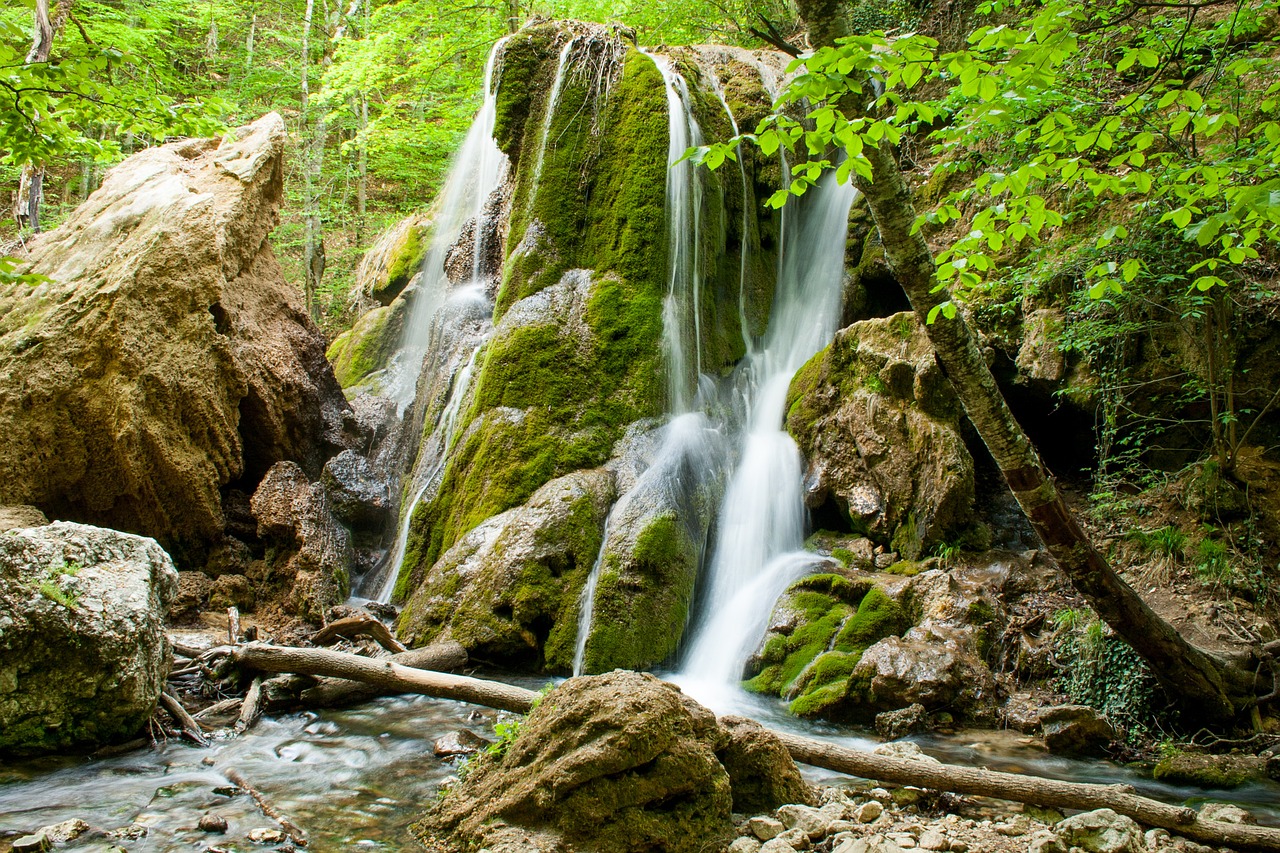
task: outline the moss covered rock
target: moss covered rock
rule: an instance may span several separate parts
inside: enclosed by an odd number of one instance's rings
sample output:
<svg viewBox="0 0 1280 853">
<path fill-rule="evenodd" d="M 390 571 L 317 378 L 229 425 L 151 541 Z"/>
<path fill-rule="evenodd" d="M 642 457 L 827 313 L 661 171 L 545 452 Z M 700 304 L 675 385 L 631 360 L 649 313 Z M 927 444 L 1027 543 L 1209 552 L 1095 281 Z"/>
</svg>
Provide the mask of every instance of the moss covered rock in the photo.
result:
<svg viewBox="0 0 1280 853">
<path fill-rule="evenodd" d="M 447 639 L 459 642 L 475 660 L 559 672 L 572 670 L 580 593 L 600 546 L 603 525 L 613 496 L 613 478 L 607 471 L 597 469 L 571 473 L 541 486 L 523 506 L 498 514 L 468 533 L 432 566 L 405 605 L 398 629 L 405 642 L 416 646 Z"/>
<path fill-rule="evenodd" d="M 408 305 L 405 299 L 397 299 L 391 305 L 376 307 L 362 315 L 351 328 L 334 339 L 325 355 L 333 366 L 334 374 L 344 391 L 350 394 L 363 387 L 372 385 L 376 391 L 376 374 L 386 368 L 401 342 Z"/>
<path fill-rule="evenodd" d="M 571 679 L 550 692 L 522 723 L 515 739 L 502 751 L 474 759 L 464 781 L 454 788 L 414 827 L 424 840 L 451 851 L 490 849 L 536 849 L 547 851 L 597 850 L 606 853 L 699 851 L 726 847 L 734 834 L 731 819 L 733 800 L 730 777 L 716 755 L 730 740 L 711 712 L 653 676 L 621 671 Z"/>
<path fill-rule="evenodd" d="M 59 522 L 50 525 L 0 532 L 0 754 L 30 754 L 96 746 L 135 735 L 151 715 L 169 670 L 170 650 L 164 631 L 165 614 L 178 589 L 178 576 L 168 555 L 151 539 L 73 523 Z"/>
<path fill-rule="evenodd" d="M 833 343 L 804 366 L 793 379 L 788 398 L 787 428 L 800 446 L 808 465 L 806 502 L 813 508 L 828 506 L 845 520 L 850 528 L 892 548 L 908 560 L 914 560 L 973 521 L 974 462 L 960 435 L 960 407 L 935 361 L 932 347 L 913 315 L 904 313 L 887 318 L 858 322 L 838 333 Z"/>
<path fill-rule="evenodd" d="M 378 237 L 362 258 L 356 270 L 356 291 L 362 299 L 388 307 L 407 287 L 419 271 L 430 244 L 433 215 L 428 212 L 418 212 L 402 219 Z"/>
<path fill-rule="evenodd" d="M 1183 751 L 1174 751 L 1161 759 L 1154 768 L 1153 776 L 1158 780 L 1174 784 L 1194 785 L 1212 789 L 1229 789 L 1238 787 L 1248 782 L 1267 779 L 1267 760 L 1255 755 L 1221 755 Z"/>
</svg>

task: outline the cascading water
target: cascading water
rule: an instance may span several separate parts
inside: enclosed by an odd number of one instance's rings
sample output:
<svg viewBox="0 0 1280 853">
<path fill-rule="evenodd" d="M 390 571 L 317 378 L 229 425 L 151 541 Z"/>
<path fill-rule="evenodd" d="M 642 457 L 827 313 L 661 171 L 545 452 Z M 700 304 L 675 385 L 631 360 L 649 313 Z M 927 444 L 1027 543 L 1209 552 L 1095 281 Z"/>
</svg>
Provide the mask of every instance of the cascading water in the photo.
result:
<svg viewBox="0 0 1280 853">
<path fill-rule="evenodd" d="M 838 322 L 847 217 L 856 192 L 851 185 L 840 186 L 829 174 L 797 204 L 794 223 L 788 230 L 769 329 L 759 350 L 750 354 L 745 365 L 747 376 L 747 430 L 740 440 L 741 456 L 720 509 L 718 532 L 701 599 L 702 618 L 694 625 L 681 673 L 688 682 L 712 689 L 739 681 L 743 662 L 763 632 L 771 607 L 788 582 L 811 565 L 814 558 L 801 550 L 805 533 L 800 453 L 783 426 L 787 389 L 796 371 L 833 338 Z"/>
<path fill-rule="evenodd" d="M 552 124 L 563 86 L 571 54 L 578 40 L 576 37 L 568 40 L 562 48 L 558 58 L 556 73 L 545 110 L 542 123 L 537 157 L 534 168 L 533 177 L 528 195 L 528 204 L 532 204 L 539 186 L 548 147 L 551 143 L 550 136 Z"/>
<path fill-rule="evenodd" d="M 435 319 L 450 290 L 450 282 L 445 268 L 447 256 L 470 222 L 473 230 L 473 281 L 480 277 L 484 238 L 484 205 L 500 183 L 507 166 L 507 159 L 493 139 L 496 111 L 495 67 L 507 39 L 496 42 L 488 57 L 484 72 L 484 96 L 482 104 L 456 156 L 437 203 L 431 243 L 422 265 L 421 276 L 406 322 L 404 339 L 393 368 L 395 380 L 388 393 L 399 405 L 402 413 L 413 402 Z"/>
<path fill-rule="evenodd" d="M 437 419 L 431 438 L 423 443 L 405 491 L 413 497 L 402 504 L 396 544 L 379 571 L 369 572 L 359 593 L 389 602 L 405 553 L 413 511 L 443 469 L 457 412 L 467 392 L 476 357 L 487 330 L 492 309 L 485 295 L 487 283 L 483 281 L 486 227 L 484 208 L 493 192 L 499 187 L 507 167 L 507 157 L 493 139 L 496 112 L 495 69 L 507 39 L 503 37 L 491 49 L 484 70 L 484 98 L 450 170 L 437 205 L 432 240 L 424 261 L 405 327 L 404 339 L 392 365 L 395 378 L 387 393 L 398 403 L 401 415 L 417 398 L 424 367 L 434 348 L 444 353 L 433 366 L 442 371 L 461 366 L 450 387 L 448 402 Z M 445 268 L 449 253 L 461 240 L 470 223 L 471 279 L 455 285 Z M 443 327 L 459 318 L 481 327 L 480 334 L 467 335 Z"/>
</svg>

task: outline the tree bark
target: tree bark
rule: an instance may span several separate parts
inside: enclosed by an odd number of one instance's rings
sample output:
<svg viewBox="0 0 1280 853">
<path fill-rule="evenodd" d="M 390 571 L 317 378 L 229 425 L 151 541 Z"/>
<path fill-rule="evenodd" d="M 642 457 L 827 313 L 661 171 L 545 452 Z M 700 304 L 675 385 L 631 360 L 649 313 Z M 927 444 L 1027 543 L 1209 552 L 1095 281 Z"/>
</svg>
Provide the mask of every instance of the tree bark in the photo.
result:
<svg viewBox="0 0 1280 853">
<path fill-rule="evenodd" d="M 309 99 L 310 40 L 314 14 L 315 0 L 308 0 L 305 7 L 301 50 L 302 70 L 300 75 L 301 89 L 301 120 L 305 139 L 302 153 L 304 243 L 303 254 L 304 294 L 308 311 L 313 320 L 319 320 L 317 297 L 325 266 L 322 225 L 318 210 L 319 201 L 316 186 L 322 164 L 325 129 L 323 113 L 313 122 L 309 121 Z"/>
<path fill-rule="evenodd" d="M 921 233 L 912 231 L 917 217 L 910 191 L 888 147 L 864 149 L 872 168 L 872 181 L 857 180 L 878 228 L 889 267 L 905 291 L 936 352 L 938 362 L 951 383 L 977 433 L 991 453 L 1034 530 L 1074 586 L 1087 600 L 1100 617 L 1141 655 L 1170 694 L 1193 717 L 1205 721 L 1229 719 L 1252 700 L 1252 680 L 1194 646 L 1145 604 L 1139 595 L 1117 575 L 1075 518 L 1032 444 L 1015 419 L 993 378 L 971 329 L 962 315 L 928 324 L 930 309 L 951 299 L 946 289 L 935 292 L 935 262 Z M 847 33 L 843 15 L 828 19 L 816 29 L 810 15 L 824 15 L 834 3 L 798 0 L 800 15 L 811 24 L 811 35 L 820 47 Z"/>
<path fill-rule="evenodd" d="M 230 651 L 234 662 L 247 668 L 265 672 L 327 676 L 362 681 L 391 691 L 417 693 L 479 704 L 519 713 L 527 713 L 538 693 L 523 688 L 467 677 L 411 668 L 385 659 L 377 660 L 324 649 L 305 649 L 268 646 L 259 644 L 241 644 Z"/>
<path fill-rule="evenodd" d="M 1201 820 L 1194 809 L 1166 804 L 1136 795 L 1129 786 L 1078 783 L 865 753 L 817 740 L 773 730 L 795 761 L 864 778 L 897 784 L 990 797 L 1051 807 L 1087 810 L 1107 807 L 1150 826 L 1160 827 L 1201 842 L 1262 851 L 1280 851 L 1280 829 Z M 231 650 L 235 662 L 262 671 L 338 676 L 440 698 L 454 699 L 523 714 L 530 712 L 539 693 L 498 682 L 413 669 L 395 664 L 327 650 L 285 648 L 248 644 Z"/>
<path fill-rule="evenodd" d="M 25 58 L 26 64 L 43 63 L 50 59 L 53 40 L 64 24 L 70 12 L 72 0 L 64 0 L 57 9 L 55 16 L 51 20 L 48 0 L 36 0 L 34 15 L 34 32 L 32 46 Z M 43 189 L 44 163 L 27 163 L 23 167 L 19 181 L 19 189 L 14 211 L 14 217 L 19 227 L 30 227 L 33 233 L 40 233 L 39 211 Z"/>
<path fill-rule="evenodd" d="M 322 678 L 319 683 L 302 691 L 299 698 L 305 706 L 316 708 L 344 707 L 361 703 L 386 695 L 393 695 L 404 691 L 386 689 L 358 681 L 338 678 Z M 467 652 L 460 644 L 450 642 L 425 647 L 395 654 L 383 659 L 406 667 L 443 672 L 455 671 L 465 666 L 468 660 Z"/>
</svg>

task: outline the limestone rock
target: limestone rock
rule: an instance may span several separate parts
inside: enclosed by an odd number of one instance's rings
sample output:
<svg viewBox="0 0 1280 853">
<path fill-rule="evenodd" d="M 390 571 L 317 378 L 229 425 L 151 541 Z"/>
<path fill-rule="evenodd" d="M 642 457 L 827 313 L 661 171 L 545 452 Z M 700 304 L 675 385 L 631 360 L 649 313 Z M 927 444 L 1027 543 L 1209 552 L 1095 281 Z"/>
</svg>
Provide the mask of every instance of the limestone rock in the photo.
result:
<svg viewBox="0 0 1280 853">
<path fill-rule="evenodd" d="M 142 151 L 110 171 L 101 187 L 58 228 L 30 242 L 30 261 L 22 271 L 50 277 L 35 288 L 21 282 L 0 286 L 0 465 L 0 503 L 30 503 L 53 515 L 128 530 L 199 550 L 225 527 L 221 490 L 237 482 L 252 486 L 276 461 L 293 460 L 314 476 L 325 459 L 346 442 L 346 404 L 325 358 L 323 336 L 307 315 L 300 292 L 286 282 L 266 237 L 279 219 L 287 136 L 284 121 L 273 113 L 220 139 L 185 140 Z"/>
<path fill-rule="evenodd" d="M 368 386 L 377 391 L 382 391 L 382 383 L 377 380 L 389 365 L 403 338 L 405 322 L 411 310 L 407 294 L 386 306 L 380 305 L 362 314 L 350 328 L 335 338 L 326 351 L 326 356 L 332 365 L 337 382 L 350 394 L 356 389 Z"/>
<path fill-rule="evenodd" d="M 351 450 L 346 450 L 331 459 L 326 463 L 321 476 L 330 505 L 335 516 L 345 523 L 379 532 L 389 519 L 392 509 L 386 482 L 378 477 L 368 460 Z"/>
<path fill-rule="evenodd" d="M 1022 339 L 1015 361 L 1021 378 L 1056 384 L 1065 378 L 1067 371 L 1066 359 L 1061 347 L 1061 333 L 1066 321 L 1061 309 L 1040 309 L 1030 312 L 1023 320 Z"/>
<path fill-rule="evenodd" d="M 937 365 L 926 335 L 912 315 L 904 313 L 888 318 L 858 322 L 838 333 L 832 344 L 795 374 L 788 396 L 787 428 L 799 445 L 807 462 L 806 503 L 815 508 L 831 502 L 880 544 L 891 545 L 907 559 L 915 559 L 972 519 L 974 498 L 973 461 L 959 434 L 959 404 Z"/>
<path fill-rule="evenodd" d="M 45 525 L 50 522 L 38 508 L 27 505 L 19 505 L 15 506 L 0 506 L 0 532 L 6 531 L 17 528 L 36 527 Z"/>
<path fill-rule="evenodd" d="M 980 717 L 993 715 L 997 691 L 993 677 L 986 665 L 952 637 L 914 629 L 905 637 L 889 637 L 868 648 L 853 671 L 850 680 L 858 686 L 860 700 L 871 709 L 892 709 L 918 703 L 932 709 L 953 708 L 963 716 Z"/>
<path fill-rule="evenodd" d="M 1145 853 L 1144 835 L 1140 826 L 1133 819 L 1105 808 L 1070 816 L 1055 826 L 1054 831 L 1059 840 L 1068 847 L 1078 847 L 1090 853 Z"/>
<path fill-rule="evenodd" d="M 813 804 L 814 791 L 803 779 L 793 759 L 778 738 L 754 720 L 736 716 L 724 716 L 719 721 L 729 737 L 728 744 L 717 755 L 731 778 L 734 812 L 747 813 L 769 811 L 785 804 Z"/>
<path fill-rule="evenodd" d="M 179 572 L 176 594 L 171 605 L 170 616 L 172 621 L 179 622 L 197 614 L 199 610 L 205 606 L 211 593 L 213 581 L 208 575 L 198 572 Z"/>
<path fill-rule="evenodd" d="M 749 828 L 753 835 L 762 842 L 767 841 L 781 834 L 786 828 L 780 820 L 766 816 L 757 816 L 751 818 L 748 823 Z"/>
<path fill-rule="evenodd" d="M 292 462 L 279 462 L 268 471 L 252 498 L 252 508 L 259 525 L 258 534 L 276 547 L 274 558 L 267 568 L 266 593 L 282 592 L 289 610 L 304 619 L 318 623 L 329 608 L 343 602 L 349 591 L 349 572 L 354 556 L 349 532 L 333 515 L 322 484 L 309 482 L 301 468 Z"/>
<path fill-rule="evenodd" d="M 1039 710 L 1039 717 L 1045 744 L 1051 753 L 1094 755 L 1105 753 L 1105 748 L 1117 737 L 1115 730 L 1105 716 L 1088 706 L 1078 705 L 1064 705 Z"/>
<path fill-rule="evenodd" d="M 378 237 L 361 259 L 355 274 L 356 292 L 368 303 L 373 302 L 385 306 L 389 306 L 406 287 L 418 272 L 429 246 L 434 216 L 427 211 L 408 215 Z"/>
<path fill-rule="evenodd" d="M 1253 825 L 1257 823 L 1256 817 L 1238 806 L 1228 803 L 1208 803 L 1201 807 L 1199 814 L 1200 819 L 1234 824 Z"/>
<path fill-rule="evenodd" d="M 730 779 L 714 754 L 724 746 L 726 737 L 711 712 L 651 675 L 617 671 L 604 675 L 573 678 L 557 687 L 531 712 L 503 754 L 474 760 L 468 775 L 415 826 L 420 835 L 450 851 L 490 846 L 501 828 L 543 838 L 542 851 L 594 850 L 609 851 L 696 851 L 726 847 L 732 836 Z"/>
<path fill-rule="evenodd" d="M 1190 784 L 1211 788 L 1234 788 L 1253 780 L 1266 778 L 1267 759 L 1253 755 L 1221 755 L 1191 752 L 1175 752 L 1159 760 L 1153 772 L 1156 779 L 1175 784 Z"/>
<path fill-rule="evenodd" d="M 0 532 L 0 753 L 40 753 L 95 745 L 132 735 L 149 718 L 168 671 L 171 653 L 163 630 L 165 613 L 177 590 L 178 576 L 169 557 L 152 539 L 68 522 L 56 522 L 48 526 Z"/>
<path fill-rule="evenodd" d="M 924 706 L 917 703 L 897 710 L 883 712 L 876 715 L 874 723 L 877 732 L 887 740 L 896 740 L 905 736 L 927 730 L 929 725 L 927 711 Z"/>
<path fill-rule="evenodd" d="M 433 754 L 442 758 L 448 758 L 458 756 L 470 756 L 491 746 L 492 742 L 466 729 L 461 729 L 437 739 L 433 745 Z"/>
<path fill-rule="evenodd" d="M 459 642 L 473 657 L 515 665 L 544 666 L 567 672 L 572 666 L 576 639 L 578 599 L 597 554 L 614 487 L 607 471 L 595 469 L 566 475 L 542 486 L 524 505 L 492 517 L 468 533 L 433 565 L 406 604 L 398 628 L 402 640 L 413 647 L 448 638 Z"/>
</svg>

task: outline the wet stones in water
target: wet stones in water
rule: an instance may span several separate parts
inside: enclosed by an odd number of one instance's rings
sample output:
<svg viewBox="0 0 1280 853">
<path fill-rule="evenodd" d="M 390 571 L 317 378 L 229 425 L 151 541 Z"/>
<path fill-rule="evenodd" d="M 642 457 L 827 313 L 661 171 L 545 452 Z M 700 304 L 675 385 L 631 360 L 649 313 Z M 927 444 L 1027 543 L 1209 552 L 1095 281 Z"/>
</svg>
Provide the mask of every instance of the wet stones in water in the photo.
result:
<svg viewBox="0 0 1280 853">
<path fill-rule="evenodd" d="M 1096 755 L 1105 754 L 1106 748 L 1116 737 L 1116 732 L 1107 718 L 1089 706 L 1079 705 L 1066 705 L 1042 709 L 1038 714 L 1045 743 L 1050 752 L 1061 754 Z"/>
<path fill-rule="evenodd" d="M 247 832 L 247 837 L 251 842 L 261 845 L 275 845 L 282 844 L 286 839 L 286 834 L 281 830 L 277 828 L 256 828 Z"/>
<path fill-rule="evenodd" d="M 446 735 L 436 740 L 433 746 L 433 752 L 437 757 L 448 758 L 473 755 L 480 751 L 492 746 L 492 742 L 466 729 L 462 729 Z"/>
<path fill-rule="evenodd" d="M 226 832 L 228 828 L 227 820 L 222 816 L 216 813 L 208 813 L 201 817 L 198 824 L 198 828 L 202 831 L 208 833 L 221 834 Z"/>
<path fill-rule="evenodd" d="M 884 738 L 891 741 L 913 734 L 927 731 L 929 727 L 928 716 L 925 707 L 917 702 L 907 707 L 878 714 L 875 718 L 875 727 L 878 733 Z"/>
</svg>

